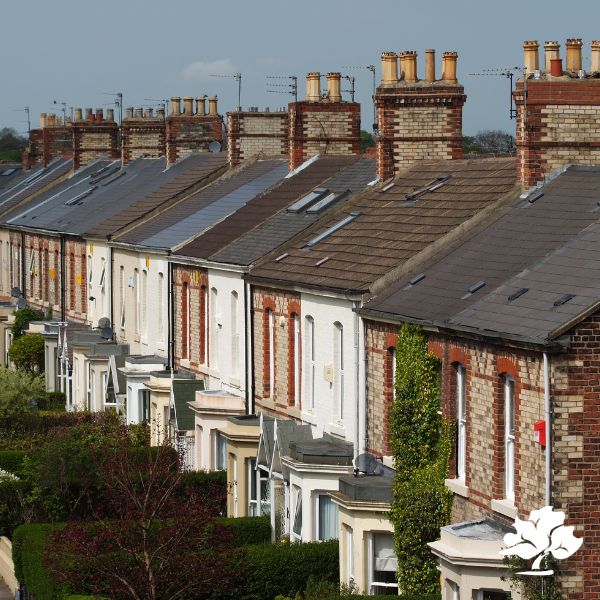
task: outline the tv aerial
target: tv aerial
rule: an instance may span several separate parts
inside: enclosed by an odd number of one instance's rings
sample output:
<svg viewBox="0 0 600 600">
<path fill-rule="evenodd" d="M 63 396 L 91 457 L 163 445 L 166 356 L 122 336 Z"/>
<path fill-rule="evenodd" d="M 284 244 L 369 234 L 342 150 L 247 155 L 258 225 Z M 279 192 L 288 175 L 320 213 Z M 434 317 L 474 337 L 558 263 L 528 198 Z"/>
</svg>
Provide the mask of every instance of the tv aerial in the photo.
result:
<svg viewBox="0 0 600 600">
<path fill-rule="evenodd" d="M 516 67 L 496 68 L 483 69 L 479 72 L 473 73 L 469 73 L 470 76 L 498 76 L 507 78 L 509 80 L 510 94 L 509 116 L 511 120 L 517 117 L 517 111 L 514 103 L 513 92 L 513 82 L 515 75 L 520 73 L 524 75 L 524 83 L 525 87 L 524 92 L 526 98 L 526 78 L 525 67 Z"/>
<path fill-rule="evenodd" d="M 281 87 L 286 89 L 281 90 L 273 89 L 267 89 L 267 93 L 277 93 L 290 94 L 294 96 L 294 101 L 298 103 L 298 77 L 294 75 L 287 76 L 266 76 L 267 79 L 287 79 L 290 83 L 269 83 L 268 85 L 272 88 L 277 88 Z"/>
<path fill-rule="evenodd" d="M 344 66 L 341 68 L 350 70 L 351 72 L 355 70 L 367 70 L 371 72 L 372 76 L 372 92 L 373 114 L 373 131 L 376 135 L 378 128 L 376 106 L 375 102 L 376 90 L 376 69 L 375 65 L 371 64 L 372 65 L 360 66 Z M 354 85 L 352 82 L 352 90 L 354 89 Z M 345 76 L 346 79 L 349 76 Z"/>
<path fill-rule="evenodd" d="M 114 97 L 114 101 L 112 104 L 118 109 L 119 113 L 119 124 L 123 123 L 122 122 L 123 97 L 123 92 L 112 93 L 108 92 L 103 92 L 104 95 L 109 95 Z"/>
<path fill-rule="evenodd" d="M 237 111 L 240 112 L 241 110 L 241 97 L 242 77 L 242 73 L 239 72 L 234 74 L 213 74 L 209 75 L 210 77 L 227 78 L 233 78 L 238 84 L 238 104 Z"/>
</svg>

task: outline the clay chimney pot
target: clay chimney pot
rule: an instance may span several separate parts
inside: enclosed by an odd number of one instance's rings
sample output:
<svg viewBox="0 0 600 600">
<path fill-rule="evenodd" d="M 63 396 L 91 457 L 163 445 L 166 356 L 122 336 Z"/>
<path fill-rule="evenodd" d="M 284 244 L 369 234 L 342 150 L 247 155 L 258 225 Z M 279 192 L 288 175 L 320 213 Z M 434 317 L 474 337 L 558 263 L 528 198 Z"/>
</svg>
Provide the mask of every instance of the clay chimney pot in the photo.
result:
<svg viewBox="0 0 600 600">
<path fill-rule="evenodd" d="M 435 69 L 435 49 L 425 49 L 425 80 L 428 82 L 435 82 L 436 78 Z"/>
<path fill-rule="evenodd" d="M 180 105 L 181 98 L 179 97 L 171 97 L 170 101 L 171 105 L 171 110 L 170 114 L 173 115 L 179 115 L 181 114 Z"/>
<path fill-rule="evenodd" d="M 539 47 L 539 43 L 535 40 L 528 40 L 523 43 L 524 59 L 524 63 L 526 74 L 532 74 L 539 69 L 539 55 L 538 51 Z"/>
<path fill-rule="evenodd" d="M 381 55 L 381 71 L 382 75 L 381 82 L 383 85 L 395 83 L 398 81 L 398 55 L 394 52 L 383 52 Z"/>
<path fill-rule="evenodd" d="M 452 84 L 458 84 L 457 75 L 457 61 L 458 53 L 454 51 L 447 51 L 443 53 L 442 72 L 442 78 L 445 83 Z"/>
<path fill-rule="evenodd" d="M 341 74 L 338 72 L 331 72 L 327 74 L 328 90 L 328 98 L 330 102 L 342 102 L 341 87 Z"/>
<path fill-rule="evenodd" d="M 582 69 L 582 40 L 573 38 L 574 39 L 567 39 L 566 46 L 566 70 L 572 72 L 576 73 Z"/>
<path fill-rule="evenodd" d="M 209 116 L 216 116 L 218 115 L 218 111 L 217 104 L 218 100 L 217 96 L 214 96 L 209 98 Z"/>
<path fill-rule="evenodd" d="M 309 72 L 306 76 L 306 96 L 305 100 L 314 102 L 319 101 L 321 97 L 320 84 L 320 72 Z"/>
<path fill-rule="evenodd" d="M 201 96 L 203 97 L 197 97 L 196 100 L 196 105 L 197 109 L 196 114 L 200 116 L 204 116 L 206 113 L 206 96 Z"/>
<path fill-rule="evenodd" d="M 551 60 L 560 58 L 560 44 L 556 41 L 547 41 L 544 43 L 545 57 L 545 71 L 549 73 L 551 72 Z"/>
<path fill-rule="evenodd" d="M 40 124 L 40 128 L 42 129 L 46 128 L 47 124 L 47 113 L 43 112 L 45 113 L 40 113 L 40 121 L 39 119 Z"/>
<path fill-rule="evenodd" d="M 403 64 L 403 72 L 406 83 L 414 83 L 418 80 L 417 77 L 417 53 L 414 51 L 406 51 L 401 53 L 401 64 Z"/>
<path fill-rule="evenodd" d="M 194 114 L 193 111 L 193 97 L 189 96 L 183 98 L 184 111 L 184 115 L 188 116 L 192 116 Z"/>
<path fill-rule="evenodd" d="M 74 115 L 73 120 L 76 121 L 81 121 L 82 119 L 82 108 L 78 107 L 74 109 Z"/>
<path fill-rule="evenodd" d="M 591 42 L 591 63 L 590 67 L 592 72 L 600 72 L 600 40 L 596 40 Z"/>
</svg>

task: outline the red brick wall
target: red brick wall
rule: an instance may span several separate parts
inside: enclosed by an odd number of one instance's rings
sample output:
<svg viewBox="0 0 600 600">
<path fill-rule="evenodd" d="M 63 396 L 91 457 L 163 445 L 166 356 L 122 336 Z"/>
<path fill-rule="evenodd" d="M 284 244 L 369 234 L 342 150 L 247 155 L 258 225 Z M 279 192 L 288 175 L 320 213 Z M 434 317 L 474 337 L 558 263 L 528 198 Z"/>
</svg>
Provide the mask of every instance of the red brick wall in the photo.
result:
<svg viewBox="0 0 600 600">
<path fill-rule="evenodd" d="M 293 314 L 297 314 L 302 320 L 300 298 L 300 294 L 296 292 L 254 287 L 253 292 L 254 320 L 253 343 L 254 351 L 255 393 L 256 410 L 286 417 L 298 417 L 300 407 L 293 407 L 294 395 L 293 364 Z M 269 389 L 269 377 L 270 361 L 268 343 L 269 338 L 268 309 L 273 310 L 274 322 L 274 389 Z M 300 383 L 303 375 L 300 374 Z"/>
<path fill-rule="evenodd" d="M 437 83 L 426 86 L 421 85 L 397 84 L 381 86 L 376 91 L 376 106 L 379 128 L 376 141 L 376 154 L 378 178 L 382 181 L 390 178 L 396 174 L 400 168 L 419 160 L 462 159 L 462 109 L 466 99 L 463 86 L 457 85 L 441 85 Z"/>
<path fill-rule="evenodd" d="M 68 239 L 65 244 L 66 266 L 66 279 L 68 283 L 68 288 L 66 314 L 68 319 L 78 322 L 85 322 L 87 315 L 88 294 L 86 246 L 85 241 L 74 239 Z"/>
<path fill-rule="evenodd" d="M 182 359 L 186 356 L 185 368 L 201 375 L 205 374 L 208 367 L 208 327 L 205 321 L 205 315 L 209 318 L 209 306 L 205 304 L 209 291 L 207 270 L 178 265 L 173 265 L 174 304 L 174 349 L 176 366 L 181 366 Z M 190 297 L 190 313 L 187 321 L 190 331 L 190 349 L 185 348 L 187 343 L 185 286 L 188 286 Z"/>
<path fill-rule="evenodd" d="M 222 119 L 221 115 L 213 116 L 187 115 L 169 115 L 166 120 L 166 153 L 168 162 L 173 163 L 189 152 L 207 152 L 209 144 L 214 140 L 223 142 L 222 129 Z"/>
<path fill-rule="evenodd" d="M 600 80 L 594 78 L 582 79 L 565 77 L 554 81 L 527 79 L 527 108 L 526 115 L 524 110 L 523 81 L 517 82 L 514 95 L 517 108 L 516 140 L 517 146 L 517 162 L 518 176 L 524 188 L 528 188 L 534 185 L 555 169 L 565 164 L 576 163 L 591 165 L 600 165 Z"/>
<path fill-rule="evenodd" d="M 331 102 L 327 101 L 317 102 L 304 101 L 289 104 L 289 124 L 290 130 L 289 153 L 289 167 L 291 171 L 316 153 L 339 155 L 355 155 L 360 154 L 360 104 L 351 102 Z"/>
</svg>

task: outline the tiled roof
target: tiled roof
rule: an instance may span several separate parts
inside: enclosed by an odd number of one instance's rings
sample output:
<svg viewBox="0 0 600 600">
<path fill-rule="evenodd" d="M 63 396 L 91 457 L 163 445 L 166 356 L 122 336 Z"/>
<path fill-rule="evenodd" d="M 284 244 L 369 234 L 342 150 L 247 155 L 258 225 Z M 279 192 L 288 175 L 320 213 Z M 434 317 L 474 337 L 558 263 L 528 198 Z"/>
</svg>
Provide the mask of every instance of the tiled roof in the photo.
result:
<svg viewBox="0 0 600 600">
<path fill-rule="evenodd" d="M 5 214 L 12 209 L 24 203 L 32 196 L 38 193 L 45 188 L 54 184 L 61 178 L 67 175 L 72 167 L 72 160 L 68 158 L 54 160 L 45 168 L 41 166 L 33 168 L 29 172 L 25 173 L 12 185 L 3 188 L 0 194 L 0 214 Z"/>
<path fill-rule="evenodd" d="M 220 248 L 215 249 L 215 245 L 205 244 L 207 233 L 181 249 L 179 253 L 184 255 L 209 257 L 212 261 L 232 264 L 249 265 L 272 250 L 296 236 L 324 215 L 309 213 L 304 210 L 297 212 L 289 212 L 283 208 L 318 185 L 332 192 L 341 193 L 346 191 L 357 192 L 365 188 L 375 177 L 375 160 L 363 158 L 353 160 L 330 178 L 330 169 L 336 164 L 347 161 L 350 157 L 343 160 L 323 157 L 265 196 L 263 203 L 266 208 L 257 217 L 247 224 L 248 231 L 240 235 L 238 229 L 234 238 L 228 245 L 224 245 L 232 236 L 218 240 Z M 255 228 L 250 229 L 251 224 L 258 223 Z M 243 217 L 236 212 L 238 219 Z M 209 255 L 209 250 L 215 252 Z"/>
<path fill-rule="evenodd" d="M 170 208 L 122 235 L 117 237 L 115 241 L 130 243 L 159 248 L 172 248 L 212 226 L 243 206 L 254 197 L 262 193 L 282 179 L 287 172 L 287 164 L 285 160 L 274 159 L 255 162 L 228 176 L 218 180 L 206 188 L 175 204 Z"/>
<path fill-rule="evenodd" d="M 367 291 L 374 282 L 462 224 L 483 209 L 512 194 L 517 195 L 514 159 L 508 158 L 415 163 L 395 178 L 393 187 L 379 186 L 345 202 L 332 214 L 321 220 L 284 249 L 288 256 L 278 261 L 271 255 L 250 271 L 253 279 L 343 290 Z M 310 241 L 342 224 L 342 226 L 317 243 L 306 245 Z"/>
<path fill-rule="evenodd" d="M 573 319 L 585 313 L 600 302 L 600 230 L 598 204 L 600 189 L 600 169 L 572 167 L 541 190 L 543 194 L 532 203 L 523 198 L 498 212 L 496 220 L 431 265 L 417 267 L 378 297 L 366 304 L 363 314 L 400 321 L 407 320 L 435 324 L 441 327 L 468 329 L 486 336 L 503 336 L 538 343 L 545 343 L 558 336 Z"/>
</svg>

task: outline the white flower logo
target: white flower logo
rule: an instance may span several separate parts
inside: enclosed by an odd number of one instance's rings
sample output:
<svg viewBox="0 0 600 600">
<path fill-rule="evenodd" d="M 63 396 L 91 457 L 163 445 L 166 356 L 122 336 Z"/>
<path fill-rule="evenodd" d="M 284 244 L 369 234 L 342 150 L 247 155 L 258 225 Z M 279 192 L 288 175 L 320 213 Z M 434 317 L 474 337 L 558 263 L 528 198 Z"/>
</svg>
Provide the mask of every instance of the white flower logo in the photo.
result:
<svg viewBox="0 0 600 600">
<path fill-rule="evenodd" d="M 557 560 L 566 559 L 575 553 L 581 546 L 584 538 L 576 538 L 573 534 L 574 526 L 564 526 L 565 514 L 561 511 L 554 511 L 550 505 L 538 510 L 531 511 L 528 522 L 516 518 L 514 524 L 517 534 L 509 533 L 503 537 L 507 548 L 500 551 L 501 556 L 515 556 L 525 559 L 535 558 L 531 571 L 521 574 L 536 575 L 551 575 L 554 571 L 540 571 L 542 560 L 551 554 Z"/>
</svg>

